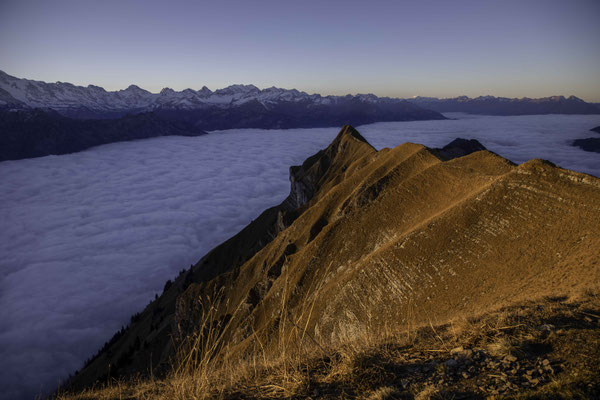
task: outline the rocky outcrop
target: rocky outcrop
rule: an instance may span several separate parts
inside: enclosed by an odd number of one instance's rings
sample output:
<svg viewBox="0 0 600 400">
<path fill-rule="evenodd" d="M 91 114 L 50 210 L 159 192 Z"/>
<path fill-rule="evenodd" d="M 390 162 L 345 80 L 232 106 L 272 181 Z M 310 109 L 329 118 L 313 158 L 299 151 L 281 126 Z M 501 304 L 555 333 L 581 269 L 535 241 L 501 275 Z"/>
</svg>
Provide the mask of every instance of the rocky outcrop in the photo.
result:
<svg viewBox="0 0 600 400">
<path fill-rule="evenodd" d="M 310 157 L 300 166 L 294 166 L 290 167 L 290 173 L 291 191 L 289 196 L 285 201 L 293 208 L 298 208 L 308 203 L 319 189 L 329 180 L 344 172 L 348 165 L 347 153 L 353 154 L 363 151 L 370 153 L 376 151 L 355 129 L 348 125 L 342 128 L 340 133 L 327 148 Z M 340 163 L 336 156 L 340 153 L 344 153 L 344 162 Z"/>
</svg>

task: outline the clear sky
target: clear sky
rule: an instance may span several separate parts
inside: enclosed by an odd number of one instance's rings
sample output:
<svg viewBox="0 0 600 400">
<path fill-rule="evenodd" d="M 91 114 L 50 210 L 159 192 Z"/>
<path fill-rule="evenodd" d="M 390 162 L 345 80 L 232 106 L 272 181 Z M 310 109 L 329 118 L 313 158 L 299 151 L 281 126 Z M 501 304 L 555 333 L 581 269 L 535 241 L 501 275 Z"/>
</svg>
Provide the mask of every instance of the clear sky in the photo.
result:
<svg viewBox="0 0 600 400">
<path fill-rule="evenodd" d="M 214 0 L 210 1 L 46 0 L 0 0 L 0 69 L 14 76 L 51 82 L 64 81 L 82 85 L 95 84 L 114 91 L 135 84 L 154 92 L 166 86 L 176 89 L 208 87 L 214 90 L 235 83 L 252 83 L 261 88 L 275 86 L 325 94 L 369 93 L 398 97 L 422 96 L 491 95 L 514 97 L 538 97 L 558 94 L 575 95 L 589 101 L 600 101 L 600 0 L 505 0 L 315 1 Z"/>
</svg>

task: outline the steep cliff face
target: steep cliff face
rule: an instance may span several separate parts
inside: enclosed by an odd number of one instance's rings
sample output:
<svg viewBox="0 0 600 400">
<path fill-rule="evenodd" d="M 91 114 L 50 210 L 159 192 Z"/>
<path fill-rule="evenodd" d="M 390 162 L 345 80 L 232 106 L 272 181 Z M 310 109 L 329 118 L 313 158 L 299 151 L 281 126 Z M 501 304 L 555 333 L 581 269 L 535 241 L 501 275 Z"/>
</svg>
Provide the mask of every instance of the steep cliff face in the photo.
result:
<svg viewBox="0 0 600 400">
<path fill-rule="evenodd" d="M 294 166 L 290 167 L 291 192 L 287 200 L 293 208 L 300 208 L 310 201 L 318 191 L 326 191 L 332 182 L 338 182 L 340 177 L 354 160 L 366 155 L 375 153 L 375 149 L 353 128 L 349 126 L 345 126 L 340 133 L 328 147 L 309 158 L 300 166 Z"/>
<path fill-rule="evenodd" d="M 443 149 L 433 150 L 410 142 L 392 149 L 374 150 L 352 127 L 345 126 L 330 146 L 291 170 L 291 196 L 280 205 L 266 211 L 244 230 L 205 256 L 191 270 L 183 273 L 165 292 L 143 312 L 127 331 L 72 381 L 76 388 L 88 385 L 107 374 L 109 363 L 115 376 L 126 376 L 161 365 L 168 366 L 173 344 L 179 346 L 208 326 L 219 333 L 220 345 L 214 357 L 251 354 L 259 348 L 266 353 L 277 353 L 282 348 L 334 345 L 363 335 L 411 325 L 443 322 L 453 317 L 474 315 L 516 302 L 548 295 L 577 293 L 589 288 L 597 290 L 600 277 L 600 179 L 562 169 L 539 159 L 517 166 L 470 141 L 458 141 Z"/>
</svg>

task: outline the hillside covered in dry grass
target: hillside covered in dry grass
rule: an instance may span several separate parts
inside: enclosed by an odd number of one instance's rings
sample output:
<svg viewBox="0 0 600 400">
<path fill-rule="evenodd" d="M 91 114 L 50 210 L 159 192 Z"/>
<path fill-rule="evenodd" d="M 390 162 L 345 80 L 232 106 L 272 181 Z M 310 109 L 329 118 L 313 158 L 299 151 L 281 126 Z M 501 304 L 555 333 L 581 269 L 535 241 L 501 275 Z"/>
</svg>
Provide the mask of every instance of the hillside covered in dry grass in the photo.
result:
<svg viewBox="0 0 600 400">
<path fill-rule="evenodd" d="M 346 125 L 328 147 L 290 170 L 291 194 L 282 204 L 267 210 L 241 232 L 212 251 L 166 286 L 163 294 L 139 314 L 69 381 L 60 398 L 479 398 L 491 395 L 591 398 L 598 394 L 598 360 L 600 256 L 600 179 L 560 168 L 542 160 L 532 160 L 518 166 L 470 141 L 459 140 L 440 150 L 409 143 L 377 152 L 356 130 Z"/>
</svg>

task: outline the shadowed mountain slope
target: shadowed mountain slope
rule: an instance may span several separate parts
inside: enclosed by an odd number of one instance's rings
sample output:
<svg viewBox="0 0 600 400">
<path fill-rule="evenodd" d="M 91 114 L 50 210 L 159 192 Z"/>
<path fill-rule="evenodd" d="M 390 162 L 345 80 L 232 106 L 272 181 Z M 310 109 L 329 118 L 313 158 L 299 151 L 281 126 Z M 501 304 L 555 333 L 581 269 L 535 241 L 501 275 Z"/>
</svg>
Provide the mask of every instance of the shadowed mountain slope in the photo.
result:
<svg viewBox="0 0 600 400">
<path fill-rule="evenodd" d="M 194 126 L 176 121 L 168 121 L 151 112 L 125 116 L 117 119 L 89 120 L 74 119 L 65 117 L 54 111 L 37 109 L 29 110 L 14 110 L 10 111 L 0 109 L 0 161 L 73 153 L 96 146 L 113 142 L 133 140 L 172 135 L 187 136 L 199 136 L 207 133 Z"/>
<path fill-rule="evenodd" d="M 193 339 L 205 344 L 218 337 L 210 353 L 210 359 L 242 359 L 258 352 L 265 355 L 309 347 L 321 348 L 335 346 L 368 335 L 397 330 L 407 326 L 442 323 L 455 318 L 477 315 L 517 302 L 537 299 L 548 295 L 580 293 L 587 289 L 597 289 L 600 281 L 600 179 L 562 169 L 542 160 L 532 160 L 518 166 L 470 141 L 459 140 L 440 150 L 410 143 L 376 152 L 357 131 L 346 125 L 328 148 L 307 159 L 302 166 L 290 168 L 291 193 L 284 203 L 266 211 L 240 233 L 212 251 L 168 286 L 162 296 L 152 303 L 70 382 L 75 390 L 111 376 L 124 377 L 147 373 L 152 365 L 156 374 L 166 373 L 174 361 L 175 348 L 186 348 Z"/>
</svg>

